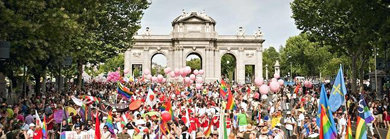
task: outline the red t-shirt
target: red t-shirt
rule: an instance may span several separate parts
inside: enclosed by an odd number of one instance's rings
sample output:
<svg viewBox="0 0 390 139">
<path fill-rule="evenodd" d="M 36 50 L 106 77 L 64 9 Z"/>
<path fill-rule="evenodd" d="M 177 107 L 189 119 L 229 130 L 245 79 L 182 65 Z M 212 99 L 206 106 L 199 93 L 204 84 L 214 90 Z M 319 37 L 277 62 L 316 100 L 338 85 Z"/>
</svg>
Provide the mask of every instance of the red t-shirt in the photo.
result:
<svg viewBox="0 0 390 139">
<path fill-rule="evenodd" d="M 190 118 L 190 130 L 188 131 L 196 131 L 197 128 L 201 126 L 200 125 L 198 118 Z"/>
<path fill-rule="evenodd" d="M 230 118 L 226 118 L 226 128 L 230 128 L 231 126 L 231 119 Z"/>
<path fill-rule="evenodd" d="M 212 123 L 213 121 L 213 126 L 217 128 L 219 128 L 219 120 L 217 116 L 215 116 L 214 118 L 213 116 Z"/>
<path fill-rule="evenodd" d="M 206 119 L 202 122 L 204 123 L 201 123 L 201 127 L 206 128 L 204 127 L 208 127 L 209 121 L 210 120 Z"/>
<path fill-rule="evenodd" d="M 33 135 L 33 139 L 42 139 L 43 138 L 42 129 L 37 129 L 39 130 L 35 130 Z"/>
</svg>

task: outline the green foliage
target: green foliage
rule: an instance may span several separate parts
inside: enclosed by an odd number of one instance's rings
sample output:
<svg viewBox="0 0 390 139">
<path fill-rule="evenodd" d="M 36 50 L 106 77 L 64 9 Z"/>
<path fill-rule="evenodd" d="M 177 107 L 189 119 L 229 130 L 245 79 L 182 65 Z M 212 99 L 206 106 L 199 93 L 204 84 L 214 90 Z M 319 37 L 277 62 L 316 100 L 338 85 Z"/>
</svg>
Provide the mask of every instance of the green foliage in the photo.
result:
<svg viewBox="0 0 390 139">
<path fill-rule="evenodd" d="M 201 59 L 199 58 L 192 58 L 191 60 L 187 61 L 186 62 L 186 66 L 192 67 L 191 68 L 191 70 L 195 70 L 196 69 L 200 70 L 202 65 L 201 66 L 202 62 L 201 64 Z"/>
<path fill-rule="evenodd" d="M 270 48 L 264 50 L 263 55 L 263 71 L 266 71 L 266 66 L 264 65 L 268 65 L 268 77 L 273 77 L 274 73 L 274 67 L 276 60 L 280 60 L 279 58 L 279 54 L 274 47 L 270 46 L 272 47 L 268 47 Z M 266 72 L 263 72 L 263 77 L 266 77 Z"/>
<path fill-rule="evenodd" d="M 236 58 L 231 54 L 227 54 L 229 53 L 225 54 L 224 54 L 221 59 L 221 75 L 223 75 L 230 80 L 233 80 L 234 79 L 233 75 L 234 77 L 234 73 L 236 70 Z"/>
</svg>

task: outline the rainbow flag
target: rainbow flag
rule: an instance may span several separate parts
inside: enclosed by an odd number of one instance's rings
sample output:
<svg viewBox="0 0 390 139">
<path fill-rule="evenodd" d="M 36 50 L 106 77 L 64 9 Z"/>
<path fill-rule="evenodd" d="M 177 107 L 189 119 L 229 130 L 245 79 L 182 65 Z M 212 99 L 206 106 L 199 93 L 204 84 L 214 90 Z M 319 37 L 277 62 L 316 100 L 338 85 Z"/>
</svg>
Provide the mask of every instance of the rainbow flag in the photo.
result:
<svg viewBox="0 0 390 139">
<path fill-rule="evenodd" d="M 225 84 L 224 80 L 221 80 L 220 87 L 220 96 L 221 94 L 222 98 L 226 98 L 228 90 L 226 83 Z"/>
<path fill-rule="evenodd" d="M 336 130 L 333 130 L 332 126 L 335 126 L 333 125 L 332 125 L 326 113 L 326 109 L 325 109 L 324 105 L 321 104 L 321 107 L 322 111 L 321 109 L 320 124 L 320 139 L 336 139 L 337 134 Z"/>
<path fill-rule="evenodd" d="M 351 122 L 349 117 L 348 120 L 347 127 L 345 139 L 352 139 L 353 138 L 352 135 Z"/>
<path fill-rule="evenodd" d="M 106 123 L 106 124 L 108 128 L 108 130 L 112 133 L 110 134 L 115 134 L 114 131 L 113 120 L 112 113 L 110 110 L 107 118 Z"/>
<path fill-rule="evenodd" d="M 130 99 L 134 93 L 129 90 L 130 89 L 124 86 L 124 85 L 119 82 L 116 84 L 118 84 L 117 87 L 117 92 L 128 99 Z"/>
<path fill-rule="evenodd" d="M 358 116 L 357 119 L 357 123 L 356 134 L 355 138 L 358 139 L 367 139 L 367 128 L 366 123 L 364 119 Z"/>
<path fill-rule="evenodd" d="M 204 134 L 206 138 L 210 136 L 211 132 L 212 121 L 211 123 L 212 119 L 209 120 L 209 125 L 206 131 L 204 131 Z"/>
<path fill-rule="evenodd" d="M 170 114 L 173 121 L 174 120 L 174 116 L 171 103 L 169 99 L 168 100 L 167 99 L 163 105 L 163 109 L 164 107 L 166 112 L 167 110 Z"/>
<path fill-rule="evenodd" d="M 84 122 L 87 121 L 87 106 L 83 103 L 81 107 L 79 112 L 81 116 L 81 117 Z"/>
<path fill-rule="evenodd" d="M 46 139 L 47 137 L 47 129 L 46 120 L 46 116 L 44 115 L 43 125 L 42 126 L 42 130 L 43 138 Z"/>
<path fill-rule="evenodd" d="M 232 94 L 230 90 L 228 90 L 228 98 L 226 106 L 226 110 L 232 110 L 234 107 L 234 99 Z"/>
</svg>

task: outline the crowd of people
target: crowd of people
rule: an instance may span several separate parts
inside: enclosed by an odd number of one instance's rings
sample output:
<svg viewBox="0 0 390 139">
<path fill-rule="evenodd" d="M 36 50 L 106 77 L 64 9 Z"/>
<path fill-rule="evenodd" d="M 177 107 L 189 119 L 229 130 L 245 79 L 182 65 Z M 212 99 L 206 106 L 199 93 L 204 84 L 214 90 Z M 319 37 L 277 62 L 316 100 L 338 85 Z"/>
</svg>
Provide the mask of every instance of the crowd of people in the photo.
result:
<svg viewBox="0 0 390 139">
<path fill-rule="evenodd" d="M 251 85 L 232 84 L 228 86 L 234 97 L 234 110 L 225 110 L 226 104 L 226 98 L 220 94 L 220 83 L 216 81 L 211 83 L 204 83 L 202 89 L 197 89 L 192 85 L 188 86 L 175 82 L 157 83 L 139 82 L 122 83 L 133 93 L 129 99 L 117 93 L 117 83 L 101 83 L 97 82 L 85 83 L 79 92 L 74 85 L 60 92 L 49 82 L 46 87 L 47 92 L 40 92 L 26 97 L 22 94 L 15 104 L 7 104 L 7 98 L 1 98 L 0 115 L 0 139 L 24 138 L 26 139 L 46 137 L 52 139 L 61 138 L 65 136 L 64 132 L 73 132 L 72 136 L 64 137 L 78 139 L 87 138 L 80 133 L 89 132 L 93 133 L 91 137 L 95 136 L 95 130 L 99 129 L 102 139 L 119 138 L 117 139 L 163 138 L 167 139 L 214 138 L 224 135 L 231 139 L 239 138 L 248 139 L 318 138 L 319 130 L 316 121 L 319 99 L 320 87 L 315 85 L 311 88 L 301 87 L 296 91 L 297 85 L 287 85 L 282 87 L 279 92 L 270 92 L 265 95 L 260 94 L 259 89 Z M 378 127 L 389 128 L 390 118 L 389 95 L 385 94 L 380 101 L 369 92 L 362 92 L 375 118 L 373 124 L 369 125 L 369 131 L 371 135 L 378 134 L 373 130 Z M 356 121 L 358 94 L 349 93 L 346 97 L 346 103 L 334 115 L 335 121 L 337 125 L 338 137 L 342 139 L 346 131 L 347 120 L 349 116 L 352 121 Z M 162 108 L 167 101 L 172 105 L 172 119 L 164 123 L 161 119 Z M 98 99 L 86 105 L 86 110 L 82 113 L 80 112 L 84 106 L 77 105 L 71 97 L 77 98 L 86 102 L 92 100 L 87 100 L 85 96 Z M 141 100 L 141 106 L 133 110 L 129 110 L 128 104 L 137 100 Z M 57 111 L 65 111 L 61 120 L 55 119 Z M 148 97 L 150 90 L 155 94 L 153 104 Z M 221 134 L 221 128 L 226 127 L 227 134 Z M 116 106 L 123 104 L 127 106 L 123 109 Z M 67 111 L 72 107 L 76 112 Z M 331 88 L 327 85 L 328 94 Z M 43 122 L 46 127 L 41 127 Z"/>
</svg>

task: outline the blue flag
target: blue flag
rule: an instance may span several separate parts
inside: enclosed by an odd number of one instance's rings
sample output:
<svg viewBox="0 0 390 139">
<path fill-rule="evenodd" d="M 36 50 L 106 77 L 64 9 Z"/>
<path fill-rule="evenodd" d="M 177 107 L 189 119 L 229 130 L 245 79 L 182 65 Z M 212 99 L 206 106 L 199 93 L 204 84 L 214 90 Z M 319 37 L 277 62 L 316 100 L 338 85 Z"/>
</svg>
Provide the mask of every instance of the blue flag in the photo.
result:
<svg viewBox="0 0 390 139">
<path fill-rule="evenodd" d="M 368 106 L 367 105 L 367 104 L 364 99 L 363 94 L 362 96 L 361 94 L 360 99 L 358 103 L 358 116 L 365 120 L 366 123 L 371 123 L 374 119 L 374 118 Z"/>
<path fill-rule="evenodd" d="M 336 131 L 337 131 L 334 120 L 333 115 L 329 108 L 330 108 L 327 96 L 327 93 L 326 93 L 324 84 L 322 84 L 320 96 L 320 101 L 318 105 L 318 110 L 316 120 L 317 125 L 319 128 L 321 124 L 320 123 L 321 109 L 321 105 L 323 105 L 327 112 L 326 113 L 326 114 L 328 117 L 331 124 L 331 130 Z"/>
<path fill-rule="evenodd" d="M 343 104 L 345 100 L 345 96 L 347 93 L 347 91 L 345 85 L 342 69 L 341 65 L 340 68 L 333 85 L 332 90 L 330 94 L 329 100 L 330 104 L 330 108 L 332 112 L 338 111 L 336 110 Z"/>
</svg>

